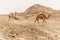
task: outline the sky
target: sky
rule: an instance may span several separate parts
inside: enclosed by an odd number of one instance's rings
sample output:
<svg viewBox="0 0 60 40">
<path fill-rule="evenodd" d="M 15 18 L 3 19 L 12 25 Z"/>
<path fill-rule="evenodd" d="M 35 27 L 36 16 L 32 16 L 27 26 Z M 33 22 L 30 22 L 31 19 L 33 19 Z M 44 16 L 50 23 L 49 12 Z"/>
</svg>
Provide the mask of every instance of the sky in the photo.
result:
<svg viewBox="0 0 60 40">
<path fill-rule="evenodd" d="M 56 10 L 60 10 L 60 0 L 0 0 L 0 14 L 10 14 L 8 13 L 16 11 L 19 12 L 23 12 L 29 7 L 35 4 L 39 4 L 52 8 Z"/>
</svg>

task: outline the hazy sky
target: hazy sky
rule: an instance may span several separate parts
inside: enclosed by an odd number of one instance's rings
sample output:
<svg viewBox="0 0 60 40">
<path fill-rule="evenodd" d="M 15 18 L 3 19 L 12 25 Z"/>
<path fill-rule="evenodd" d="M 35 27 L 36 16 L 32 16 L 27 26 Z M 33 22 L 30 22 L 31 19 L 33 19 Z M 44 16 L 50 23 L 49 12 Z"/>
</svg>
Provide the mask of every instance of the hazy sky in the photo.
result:
<svg viewBox="0 0 60 40">
<path fill-rule="evenodd" d="M 59 10 L 60 8 L 60 0 L 0 0 L 0 14 L 5 14 L 3 13 L 8 14 L 11 12 L 18 11 L 16 12 L 21 12 L 25 11 L 28 7 L 35 4 L 39 4 L 47 6 L 52 8 L 55 9 Z"/>
</svg>

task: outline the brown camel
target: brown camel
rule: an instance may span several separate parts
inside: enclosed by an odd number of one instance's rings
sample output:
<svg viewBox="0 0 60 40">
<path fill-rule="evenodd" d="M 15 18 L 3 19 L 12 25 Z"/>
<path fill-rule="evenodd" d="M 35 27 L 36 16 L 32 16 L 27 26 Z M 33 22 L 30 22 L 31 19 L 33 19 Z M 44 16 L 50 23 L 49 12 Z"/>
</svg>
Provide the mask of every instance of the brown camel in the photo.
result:
<svg viewBox="0 0 60 40">
<path fill-rule="evenodd" d="M 47 19 L 51 16 L 50 15 L 49 13 L 48 17 L 44 14 L 42 13 L 38 15 L 37 16 L 34 22 L 35 23 L 36 21 L 39 25 L 39 19 L 43 20 L 42 24 L 43 23 L 45 26 L 46 20 Z"/>
</svg>

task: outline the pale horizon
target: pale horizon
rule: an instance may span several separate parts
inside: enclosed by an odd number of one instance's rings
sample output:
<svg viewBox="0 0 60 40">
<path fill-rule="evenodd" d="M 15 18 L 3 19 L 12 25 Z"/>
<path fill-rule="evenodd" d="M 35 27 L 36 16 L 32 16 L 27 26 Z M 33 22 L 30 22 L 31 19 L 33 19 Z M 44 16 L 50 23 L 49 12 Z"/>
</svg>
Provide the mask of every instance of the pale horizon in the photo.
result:
<svg viewBox="0 0 60 40">
<path fill-rule="evenodd" d="M 60 0 L 0 0 L 0 14 L 10 14 L 8 13 L 16 11 L 19 12 L 23 12 L 29 7 L 35 4 L 39 4 L 52 8 L 56 10 L 60 10 Z"/>
</svg>

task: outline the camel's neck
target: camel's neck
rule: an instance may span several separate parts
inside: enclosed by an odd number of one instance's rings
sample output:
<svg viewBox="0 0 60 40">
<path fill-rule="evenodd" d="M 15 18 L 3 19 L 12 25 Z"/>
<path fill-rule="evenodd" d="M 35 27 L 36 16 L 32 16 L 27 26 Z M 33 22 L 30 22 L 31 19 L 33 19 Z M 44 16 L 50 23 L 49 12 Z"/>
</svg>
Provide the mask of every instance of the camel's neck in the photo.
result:
<svg viewBox="0 0 60 40">
<path fill-rule="evenodd" d="M 45 18 L 47 19 L 51 16 L 49 15 L 49 16 Z"/>
</svg>

